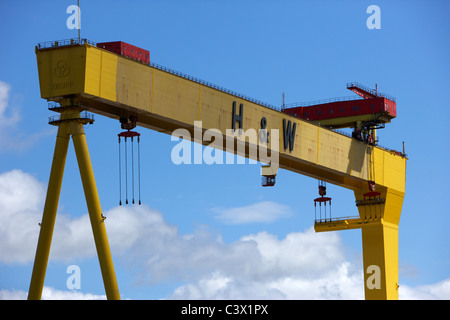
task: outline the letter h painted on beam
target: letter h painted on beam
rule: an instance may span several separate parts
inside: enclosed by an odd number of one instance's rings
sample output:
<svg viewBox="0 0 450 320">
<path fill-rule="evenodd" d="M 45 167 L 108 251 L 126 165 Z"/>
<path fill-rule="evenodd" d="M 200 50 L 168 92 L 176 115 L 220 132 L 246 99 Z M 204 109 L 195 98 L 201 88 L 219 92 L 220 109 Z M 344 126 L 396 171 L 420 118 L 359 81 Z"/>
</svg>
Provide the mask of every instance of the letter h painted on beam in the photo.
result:
<svg viewBox="0 0 450 320">
<path fill-rule="evenodd" d="M 239 129 L 242 129 L 243 125 L 243 104 L 241 103 L 239 107 L 239 115 L 236 114 L 236 101 L 233 101 L 232 114 L 232 127 L 233 133 L 236 129 L 236 122 L 240 123 L 239 124 Z"/>
</svg>

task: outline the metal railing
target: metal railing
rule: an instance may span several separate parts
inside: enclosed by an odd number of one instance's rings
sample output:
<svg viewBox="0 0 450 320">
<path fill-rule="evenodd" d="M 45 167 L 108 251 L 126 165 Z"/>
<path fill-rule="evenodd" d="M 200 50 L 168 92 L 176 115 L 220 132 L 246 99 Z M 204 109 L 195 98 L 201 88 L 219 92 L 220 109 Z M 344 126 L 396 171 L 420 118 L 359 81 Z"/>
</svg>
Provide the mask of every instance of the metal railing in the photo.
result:
<svg viewBox="0 0 450 320">
<path fill-rule="evenodd" d="M 50 116 L 48 121 L 50 124 L 68 120 L 89 120 L 87 121 L 92 122 L 96 119 L 94 119 L 94 114 L 84 111 L 80 113 L 66 114 L 62 119 L 61 115 L 58 115 Z"/>
<path fill-rule="evenodd" d="M 342 217 L 326 218 L 314 219 L 315 223 L 326 223 L 335 222 L 339 222 L 347 220 L 351 220 L 360 219 L 360 216 L 345 216 L 347 217 Z"/>
<path fill-rule="evenodd" d="M 282 109 L 303 106 L 303 107 L 308 106 L 328 103 L 341 101 L 360 100 L 364 99 L 361 97 L 349 96 L 332 98 L 305 102 L 301 102 L 286 104 L 282 107 L 278 107 L 273 105 L 237 92 L 198 78 L 161 65 L 154 62 L 150 62 L 150 66 L 165 72 L 184 78 L 209 87 L 226 93 L 248 101 L 277 111 L 282 111 Z M 82 45 L 86 44 L 96 46 L 96 43 L 87 39 L 64 39 L 62 40 L 43 42 L 37 44 L 38 49 L 42 49 L 56 47 L 75 45 Z M 349 82 L 346 87 L 355 86 L 379 96 L 395 101 L 396 99 L 386 94 L 378 93 L 374 90 L 364 86 L 356 82 Z M 333 131 L 346 136 L 352 138 L 351 134 L 337 129 L 331 129 Z M 49 118 L 49 122 L 61 121 L 60 116 L 53 116 Z M 390 149 L 379 145 L 376 146 L 389 151 L 395 151 L 394 149 Z"/>
<path fill-rule="evenodd" d="M 37 48 L 40 49 L 44 49 L 48 48 L 65 46 L 76 45 L 80 45 L 89 44 L 95 46 L 96 46 L 96 43 L 87 39 L 79 39 L 76 38 L 72 39 L 67 39 L 52 41 L 42 42 L 37 44 Z"/>
<path fill-rule="evenodd" d="M 364 100 L 364 97 L 348 96 L 344 96 L 342 97 L 337 97 L 325 99 L 316 100 L 304 102 L 299 102 L 287 104 L 284 106 L 285 108 L 302 107 L 325 104 L 330 103 L 344 101 L 360 100 Z M 367 87 L 356 82 L 347 82 L 347 88 L 352 87 L 357 87 L 372 94 L 377 97 L 382 97 L 390 100 L 395 102 L 396 100 L 395 98 L 387 94 L 378 92 L 375 90 Z"/>
<path fill-rule="evenodd" d="M 398 155 L 406 158 L 408 157 L 407 154 L 403 154 L 403 153 L 391 148 L 385 147 L 387 146 L 382 145 L 377 142 L 374 146 L 389 152 L 394 153 Z M 353 138 L 352 134 L 339 129 L 331 129 L 324 127 L 321 128 L 327 129 L 339 134 L 346 136 L 346 137 Z M 362 142 L 368 145 L 368 143 L 363 141 Z"/>
<path fill-rule="evenodd" d="M 347 88 L 354 87 L 360 88 L 361 89 L 372 94 L 373 95 L 379 97 L 383 97 L 390 100 L 395 102 L 396 100 L 395 98 L 387 94 L 378 92 L 374 89 L 372 89 L 357 82 L 350 82 L 348 83 L 347 84 Z"/>
<path fill-rule="evenodd" d="M 281 111 L 281 108 L 265 102 L 252 98 L 248 96 L 212 83 L 170 68 L 161 65 L 150 61 L 150 66 L 168 73 L 178 76 L 215 89 L 248 101 L 277 111 Z M 75 45 L 83 45 L 87 43 L 91 45 L 96 46 L 95 42 L 85 39 L 66 39 L 62 40 L 52 41 L 38 43 L 37 46 L 38 49 L 42 49 L 56 47 Z"/>
<path fill-rule="evenodd" d="M 305 107 L 314 105 L 318 105 L 336 102 L 344 101 L 361 100 L 365 100 L 361 97 L 351 96 L 345 96 L 343 97 L 337 97 L 325 99 L 309 101 L 307 102 L 299 102 L 287 104 L 285 104 L 285 108 L 301 107 Z"/>
<path fill-rule="evenodd" d="M 281 108 L 265 102 L 250 97 L 237 92 L 233 91 L 212 83 L 192 76 L 166 67 L 150 61 L 150 66 L 155 68 L 169 73 L 195 82 L 212 88 L 220 91 L 257 104 L 277 111 L 281 111 Z"/>
</svg>

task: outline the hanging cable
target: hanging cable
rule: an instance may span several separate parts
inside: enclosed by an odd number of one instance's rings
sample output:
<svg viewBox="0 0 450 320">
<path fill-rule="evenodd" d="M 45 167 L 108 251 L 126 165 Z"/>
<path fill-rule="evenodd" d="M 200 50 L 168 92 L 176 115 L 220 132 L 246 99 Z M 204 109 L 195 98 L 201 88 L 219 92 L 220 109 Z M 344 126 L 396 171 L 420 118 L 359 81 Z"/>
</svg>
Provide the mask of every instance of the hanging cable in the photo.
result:
<svg viewBox="0 0 450 320">
<path fill-rule="evenodd" d="M 316 202 L 314 202 L 315 212 L 315 223 L 317 223 L 317 213 Z"/>
<path fill-rule="evenodd" d="M 121 139 L 120 134 L 118 138 L 119 152 L 119 184 L 119 206 L 123 205 L 122 204 L 121 197 L 121 152 L 120 145 Z"/>
<path fill-rule="evenodd" d="M 138 151 L 138 181 L 139 199 L 139 205 L 141 205 L 141 197 L 140 180 L 140 136 L 137 137 Z"/>
<path fill-rule="evenodd" d="M 139 204 L 141 204 L 140 189 L 140 157 L 139 138 L 140 134 L 137 132 L 131 130 L 137 126 L 137 116 L 133 115 L 129 115 L 131 116 L 121 117 L 119 120 L 121 124 L 121 129 L 126 130 L 118 134 L 119 138 L 119 143 L 122 136 L 125 141 L 124 147 L 125 151 L 125 204 L 128 204 L 128 170 L 129 172 L 128 163 L 128 157 L 127 138 L 131 138 L 131 194 L 131 200 L 132 204 L 135 204 L 135 167 L 134 144 L 134 137 L 137 137 L 138 149 L 138 170 L 139 178 L 138 176 L 139 190 Z M 121 176 L 121 162 L 120 155 L 121 150 L 119 145 L 119 175 Z M 121 186 L 120 187 L 120 205 L 121 203 Z M 121 177 L 118 183 L 121 185 Z"/>
<path fill-rule="evenodd" d="M 330 209 L 329 208 L 330 216 L 330 223 L 332 219 L 331 214 L 331 198 L 329 197 L 325 197 L 326 195 L 326 182 L 324 181 L 318 180 L 318 189 L 320 197 L 315 199 L 314 198 L 315 212 L 315 216 L 316 218 L 317 214 L 316 204 L 319 203 L 319 224 L 320 222 L 321 224 L 322 220 L 321 214 L 322 208 L 321 204 L 324 203 L 324 222 L 328 221 L 327 220 L 327 209 L 326 205 L 328 201 L 329 205 Z"/>
<path fill-rule="evenodd" d="M 126 195 L 126 204 L 128 204 L 128 181 L 127 177 L 128 173 L 127 167 L 128 169 L 127 162 L 127 145 L 126 140 L 127 142 L 127 137 L 125 137 L 125 169 L 125 177 Z"/>
<path fill-rule="evenodd" d="M 134 204 L 135 203 L 134 198 L 134 150 L 133 135 L 131 138 L 131 148 L 132 166 L 131 164 L 132 170 L 131 172 L 132 176 L 132 204 Z"/>
<path fill-rule="evenodd" d="M 330 219 L 330 223 L 332 219 L 331 208 L 331 200 L 330 198 L 329 205 Z"/>
<path fill-rule="evenodd" d="M 140 134 L 136 132 L 128 130 L 118 134 L 119 138 L 119 192 L 120 194 L 119 205 L 123 204 L 121 200 L 122 196 L 122 168 L 122 163 L 121 156 L 122 150 L 120 145 L 122 136 L 125 141 L 124 145 L 125 159 L 125 197 L 125 204 L 128 204 L 128 170 L 129 172 L 128 163 L 128 156 L 127 138 L 131 138 L 131 185 L 132 198 L 131 200 L 132 204 L 135 204 L 135 166 L 134 145 L 135 137 L 137 137 L 138 151 L 137 149 L 138 173 L 138 178 L 139 206 L 141 203 L 140 178 Z"/>
<path fill-rule="evenodd" d="M 322 222 L 321 215 L 321 202 L 319 202 L 319 221 Z"/>
</svg>

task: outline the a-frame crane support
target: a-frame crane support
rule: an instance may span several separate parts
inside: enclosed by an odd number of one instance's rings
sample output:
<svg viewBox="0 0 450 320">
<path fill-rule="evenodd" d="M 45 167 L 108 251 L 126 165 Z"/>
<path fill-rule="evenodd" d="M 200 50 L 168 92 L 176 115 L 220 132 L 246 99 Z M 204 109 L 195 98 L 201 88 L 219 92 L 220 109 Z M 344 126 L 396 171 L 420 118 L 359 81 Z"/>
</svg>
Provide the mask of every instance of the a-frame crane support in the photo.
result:
<svg viewBox="0 0 450 320">
<path fill-rule="evenodd" d="M 55 223 L 66 159 L 70 138 L 72 138 L 80 173 L 96 247 L 107 298 L 116 300 L 121 298 L 119 292 L 105 226 L 96 185 L 88 149 L 83 125 L 93 121 L 92 117 L 85 117 L 81 115 L 82 108 L 76 106 L 60 107 L 61 116 L 57 118 L 52 118 L 50 123 L 58 126 L 55 148 L 46 197 L 35 259 L 28 296 L 29 300 L 36 300 L 41 298 L 50 251 L 52 236 Z"/>
</svg>

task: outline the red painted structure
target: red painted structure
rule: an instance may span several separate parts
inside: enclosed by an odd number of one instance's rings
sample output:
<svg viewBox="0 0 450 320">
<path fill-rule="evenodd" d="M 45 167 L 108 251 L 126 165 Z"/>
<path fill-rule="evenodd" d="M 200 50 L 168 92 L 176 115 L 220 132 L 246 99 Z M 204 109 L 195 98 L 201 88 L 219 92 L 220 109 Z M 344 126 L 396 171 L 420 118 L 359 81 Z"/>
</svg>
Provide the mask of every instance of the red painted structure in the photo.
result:
<svg viewBox="0 0 450 320">
<path fill-rule="evenodd" d="M 97 47 L 104 49 L 123 56 L 139 61 L 149 64 L 150 62 L 150 52 L 147 50 L 129 44 L 121 41 L 114 41 L 116 42 L 111 42 L 97 43 Z"/>
<path fill-rule="evenodd" d="M 298 106 L 290 107 L 283 110 L 284 113 L 290 114 L 302 119 L 318 123 L 334 128 L 355 127 L 356 121 L 370 121 L 373 123 L 388 123 L 392 119 L 396 117 L 396 103 L 394 98 L 363 86 L 357 83 L 348 83 L 347 88 L 364 98 L 338 98 L 309 103 L 299 103 Z"/>
</svg>

